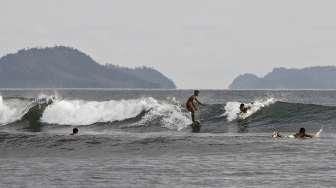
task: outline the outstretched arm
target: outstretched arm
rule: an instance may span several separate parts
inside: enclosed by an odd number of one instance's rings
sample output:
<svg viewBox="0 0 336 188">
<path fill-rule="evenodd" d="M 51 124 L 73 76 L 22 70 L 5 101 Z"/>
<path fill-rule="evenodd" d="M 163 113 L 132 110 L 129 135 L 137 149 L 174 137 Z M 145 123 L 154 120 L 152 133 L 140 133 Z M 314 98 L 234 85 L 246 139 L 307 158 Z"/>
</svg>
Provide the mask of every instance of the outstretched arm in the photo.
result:
<svg viewBox="0 0 336 188">
<path fill-rule="evenodd" d="M 312 138 L 313 138 L 313 136 L 308 134 L 305 134 L 305 137 Z"/>
<path fill-rule="evenodd" d="M 195 97 L 196 102 L 201 105 L 204 106 L 206 105 L 202 103 L 196 98 Z"/>
</svg>

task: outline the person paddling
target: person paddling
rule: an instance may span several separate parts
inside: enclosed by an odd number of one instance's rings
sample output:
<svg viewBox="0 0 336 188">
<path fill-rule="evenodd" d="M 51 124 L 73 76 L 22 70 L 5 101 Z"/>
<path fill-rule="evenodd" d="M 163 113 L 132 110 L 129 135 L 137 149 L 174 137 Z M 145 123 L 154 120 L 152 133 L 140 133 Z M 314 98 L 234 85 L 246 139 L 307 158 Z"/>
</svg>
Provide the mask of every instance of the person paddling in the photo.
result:
<svg viewBox="0 0 336 188">
<path fill-rule="evenodd" d="M 305 133 L 305 128 L 300 128 L 299 132 L 294 135 L 295 138 L 312 138 L 315 136 L 310 135 Z"/>
<path fill-rule="evenodd" d="M 245 107 L 247 106 L 243 103 L 241 103 L 239 109 L 240 109 L 240 113 L 247 113 L 248 110 L 252 108 L 249 106 Z"/>
</svg>

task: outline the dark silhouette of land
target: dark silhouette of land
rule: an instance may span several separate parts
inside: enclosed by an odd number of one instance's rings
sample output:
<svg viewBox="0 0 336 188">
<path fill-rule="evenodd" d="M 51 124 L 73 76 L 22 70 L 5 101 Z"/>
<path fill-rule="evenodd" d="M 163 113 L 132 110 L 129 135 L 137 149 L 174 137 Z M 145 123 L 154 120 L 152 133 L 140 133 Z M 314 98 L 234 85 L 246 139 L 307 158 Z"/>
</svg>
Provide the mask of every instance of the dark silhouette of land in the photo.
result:
<svg viewBox="0 0 336 188">
<path fill-rule="evenodd" d="M 244 74 L 239 76 L 233 81 L 229 87 L 231 89 L 336 89 L 336 66 L 318 66 L 316 67 L 311 67 L 300 69 L 296 69 L 276 68 L 271 72 L 261 78 L 253 74 Z"/>
<path fill-rule="evenodd" d="M 152 68 L 144 67 L 136 68 L 132 69 L 113 65 L 101 65 L 94 61 L 91 57 L 76 49 L 62 46 L 47 48 L 34 48 L 21 50 L 14 54 L 8 54 L 0 59 L 0 88 L 159 88 L 172 89 L 176 88 L 174 82 L 158 71 Z"/>
</svg>

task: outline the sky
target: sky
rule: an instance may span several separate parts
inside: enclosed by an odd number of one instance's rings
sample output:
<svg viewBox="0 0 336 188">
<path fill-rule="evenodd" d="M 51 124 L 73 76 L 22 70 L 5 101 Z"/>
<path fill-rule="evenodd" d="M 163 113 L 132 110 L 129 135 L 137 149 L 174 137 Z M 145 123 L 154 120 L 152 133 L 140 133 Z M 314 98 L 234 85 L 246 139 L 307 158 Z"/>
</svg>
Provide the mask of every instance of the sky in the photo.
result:
<svg viewBox="0 0 336 188">
<path fill-rule="evenodd" d="M 33 0 L 26 1 L 18 0 L 0 0 L 0 56 L 11 53 L 23 48 L 52 46 L 59 45 L 74 47 L 90 55 L 93 59 L 102 64 L 109 63 L 130 67 L 143 66 L 150 66 L 160 71 L 173 80 L 180 89 L 226 89 L 236 76 L 246 73 L 253 73 L 259 76 L 263 76 L 275 67 L 300 68 L 310 66 L 336 65 L 336 1 L 332 0 L 167 0 Z"/>
</svg>

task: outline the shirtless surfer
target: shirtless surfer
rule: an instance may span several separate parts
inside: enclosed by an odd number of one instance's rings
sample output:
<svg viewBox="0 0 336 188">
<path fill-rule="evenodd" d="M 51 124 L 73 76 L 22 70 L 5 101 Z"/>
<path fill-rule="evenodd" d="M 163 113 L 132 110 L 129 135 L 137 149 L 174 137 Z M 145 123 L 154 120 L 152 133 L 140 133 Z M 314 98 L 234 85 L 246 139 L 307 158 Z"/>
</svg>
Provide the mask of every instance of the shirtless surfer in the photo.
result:
<svg viewBox="0 0 336 188">
<path fill-rule="evenodd" d="M 247 106 L 246 108 L 244 103 L 241 103 L 239 109 L 240 109 L 240 113 L 247 113 L 248 110 L 252 108 L 250 106 Z"/>
<path fill-rule="evenodd" d="M 284 136 L 287 138 L 296 138 L 300 139 L 309 138 L 313 138 L 320 137 L 320 135 L 323 129 L 322 128 L 315 134 L 314 135 L 306 134 L 305 129 L 306 128 L 300 128 L 299 132 L 293 135 Z M 273 138 L 283 138 L 283 136 L 279 134 L 279 131 L 274 131 L 272 135 Z"/>
<path fill-rule="evenodd" d="M 299 132 L 294 135 L 295 138 L 312 138 L 315 136 L 311 135 L 305 133 L 305 128 L 300 128 Z"/>
<path fill-rule="evenodd" d="M 186 103 L 186 107 L 189 112 L 191 112 L 191 114 L 192 122 L 195 123 L 195 112 L 198 111 L 198 105 L 201 105 L 206 106 L 200 102 L 197 98 L 199 94 L 199 90 L 194 90 L 194 94 L 188 98 L 187 102 Z"/>
</svg>

